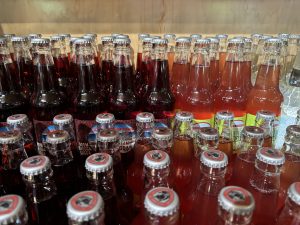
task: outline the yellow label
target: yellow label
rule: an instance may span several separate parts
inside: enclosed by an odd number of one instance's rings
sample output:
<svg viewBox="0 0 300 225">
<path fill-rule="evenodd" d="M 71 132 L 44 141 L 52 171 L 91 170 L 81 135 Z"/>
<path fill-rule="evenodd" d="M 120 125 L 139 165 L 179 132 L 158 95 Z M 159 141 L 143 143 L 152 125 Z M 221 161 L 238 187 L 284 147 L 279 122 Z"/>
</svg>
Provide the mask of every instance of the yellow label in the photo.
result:
<svg viewBox="0 0 300 225">
<path fill-rule="evenodd" d="M 240 148 L 241 142 L 241 134 L 243 127 L 244 129 L 246 119 L 246 115 L 245 115 L 241 117 L 235 117 L 234 120 L 233 138 L 234 142 L 234 149 L 235 151 Z"/>
<path fill-rule="evenodd" d="M 248 113 L 247 116 L 246 122 L 246 126 L 255 126 L 256 115 L 255 115 Z"/>
</svg>

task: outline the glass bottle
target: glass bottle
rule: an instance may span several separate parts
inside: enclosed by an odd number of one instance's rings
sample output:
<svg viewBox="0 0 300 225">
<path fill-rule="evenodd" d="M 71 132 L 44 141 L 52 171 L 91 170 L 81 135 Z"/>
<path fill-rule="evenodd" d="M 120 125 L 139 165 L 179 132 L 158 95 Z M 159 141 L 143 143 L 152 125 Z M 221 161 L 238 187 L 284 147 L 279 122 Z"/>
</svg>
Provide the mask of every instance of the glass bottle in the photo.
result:
<svg viewBox="0 0 300 225">
<path fill-rule="evenodd" d="M 0 113 L 0 122 L 5 122 L 7 117 L 13 114 L 26 113 L 28 109 L 28 102 L 25 94 L 22 89 L 21 85 L 21 81 L 17 69 L 12 60 L 9 50 L 7 42 L 5 38 L 0 38 L 0 94 L 1 98 Z"/>
<path fill-rule="evenodd" d="M 280 186 L 280 169 L 283 164 L 285 160 L 284 154 L 280 151 L 270 148 L 262 148 L 257 151 L 256 155 L 255 168 L 250 178 L 250 184 L 247 189 L 252 193 L 256 203 L 256 207 L 253 214 L 253 224 L 266 225 L 275 224 L 277 204 L 278 198 L 278 194 Z"/>
<path fill-rule="evenodd" d="M 25 150 L 21 132 L 18 130 L 8 131 L 0 132 L 0 139 L 1 163 L 0 184 L 3 194 L 17 194 L 23 196 L 25 196 L 24 186 L 22 180 L 20 172 L 20 165 L 23 160 L 27 158 L 27 155 Z"/>
<path fill-rule="evenodd" d="M 71 198 L 68 202 L 67 207 L 67 213 L 69 220 L 68 224 L 71 225 L 95 225 L 93 224 L 101 225 L 105 225 L 104 219 L 105 217 L 104 207 L 104 203 L 103 199 L 100 194 L 94 191 L 85 191 L 78 193 Z"/>
<path fill-rule="evenodd" d="M 290 34 L 288 38 L 288 42 L 287 57 L 287 68 L 286 72 L 289 73 L 291 72 L 294 64 L 298 49 L 299 39 L 300 41 L 300 35 L 298 34 Z M 287 84 L 287 81 L 286 82 Z"/>
<path fill-rule="evenodd" d="M 61 202 L 57 195 L 57 190 L 55 182 L 53 178 L 53 172 L 50 161 L 48 157 L 44 156 L 37 155 L 29 158 L 23 161 L 20 166 L 20 170 L 24 182 L 26 187 L 27 202 L 30 220 L 30 225 L 49 225 L 54 224 L 63 225 L 67 223 L 67 218 L 65 215 L 65 205 Z"/>
<path fill-rule="evenodd" d="M 252 88 L 253 87 L 251 81 L 251 72 L 253 56 L 252 45 L 252 40 L 249 38 L 243 38 L 244 42 L 245 42 L 244 49 L 244 61 L 242 65 L 242 80 L 244 88 L 245 95 L 247 96 L 249 92 Z"/>
<path fill-rule="evenodd" d="M 181 100 L 180 104 L 182 109 L 193 113 L 194 117 L 194 121 L 198 123 L 202 122 L 206 122 L 212 125 L 213 115 L 213 104 L 212 93 L 210 87 L 210 76 L 209 72 L 210 70 L 209 47 L 210 39 L 197 39 L 195 45 L 194 53 L 192 57 L 191 66 L 189 70 L 189 77 L 185 80 L 187 80 L 187 87 L 185 87 L 186 91 L 183 92 L 183 88 L 177 90 L 182 91 L 179 100 Z M 176 72 L 174 65 L 173 72 L 173 78 Z M 175 100 L 178 102 L 178 99 Z M 184 82 L 181 83 L 184 84 Z"/>
<path fill-rule="evenodd" d="M 22 90 L 24 93 L 27 99 L 29 99 L 33 91 L 34 85 L 33 69 L 33 65 L 32 56 L 30 50 L 29 39 L 25 36 L 20 36 L 18 37 L 13 37 L 12 40 L 12 44 L 14 51 L 14 62 L 17 69 L 18 74 L 21 84 Z"/>
<path fill-rule="evenodd" d="M 212 38 L 207 38 L 210 40 L 209 45 L 209 49 L 210 67 L 210 89 L 212 93 L 215 93 L 217 89 L 218 89 L 220 85 L 221 77 L 219 66 L 219 51 L 218 53 L 219 47 L 219 40 L 220 39 L 211 37 Z"/>
<path fill-rule="evenodd" d="M 184 97 L 188 83 L 188 78 L 190 67 L 190 49 L 191 43 L 190 38 L 186 37 L 179 37 L 177 38 L 176 39 L 176 43 L 175 50 L 174 61 L 172 69 L 172 75 L 170 80 L 171 88 L 173 94 L 175 98 L 175 106 L 174 106 L 176 111 L 182 110 L 183 104 L 185 101 Z"/>
<path fill-rule="evenodd" d="M 222 75 L 223 72 L 225 67 L 226 58 L 226 54 L 227 50 L 226 51 L 227 45 L 228 35 L 226 34 L 220 34 L 216 35 L 216 38 L 220 39 L 219 40 L 219 50 L 218 48 L 219 53 L 220 61 L 219 59 L 219 64 L 220 74 Z"/>
<path fill-rule="evenodd" d="M 20 196 L 13 194 L 11 195 L 5 195 L 0 197 L 1 213 L 0 220 L 0 224 L 11 225 L 29 225 L 28 220 L 28 214 L 26 210 L 26 205 L 24 199 Z"/>
<path fill-rule="evenodd" d="M 261 128 L 253 126 L 245 126 L 242 131 L 241 147 L 238 149 L 234 164 L 233 170 L 233 174 L 231 179 L 229 182 L 230 184 L 239 186 L 245 188 L 249 187 L 249 175 L 251 175 L 254 169 L 254 165 L 257 151 L 262 148 L 264 140 L 264 130 Z"/>
<path fill-rule="evenodd" d="M 167 47 L 168 45 L 167 52 L 168 65 L 170 77 L 172 77 L 172 68 L 174 63 L 175 51 L 175 45 L 176 35 L 174 34 L 168 33 L 170 34 L 164 34 L 164 39 L 168 40 L 167 41 Z"/>
<path fill-rule="evenodd" d="M 275 127 L 275 118 L 276 120 L 275 113 L 265 110 L 259 110 L 256 115 L 255 124 L 256 127 L 261 127 L 264 131 L 264 138 L 263 147 L 271 147 L 273 146 L 273 142 L 275 139 L 276 130 Z"/>
<path fill-rule="evenodd" d="M 198 34 L 191 34 L 190 37 L 191 43 L 190 52 L 190 56 L 191 58 L 194 52 L 195 44 L 197 39 L 202 39 L 202 35 Z"/>
<path fill-rule="evenodd" d="M 62 33 L 64 34 L 57 34 L 60 36 L 64 38 L 65 46 L 65 50 L 68 57 L 68 61 L 70 61 L 71 51 L 70 47 L 70 43 L 72 36 L 71 38 L 71 34 L 67 33 Z"/>
<path fill-rule="evenodd" d="M 34 120 L 39 121 L 52 121 L 53 117 L 58 114 L 64 112 L 66 107 L 66 101 L 65 97 L 63 93 L 59 91 L 58 82 L 55 75 L 55 67 L 53 58 L 50 49 L 50 39 L 38 38 L 40 39 L 34 39 L 31 41 L 33 50 L 34 79 L 34 91 L 31 97 L 31 113 Z"/>
<path fill-rule="evenodd" d="M 252 217 L 255 206 L 255 201 L 251 193 L 245 189 L 240 187 L 234 186 L 227 186 L 222 189 L 219 195 L 218 199 L 219 203 L 218 210 L 218 219 L 216 225 L 251 225 Z"/>
<path fill-rule="evenodd" d="M 137 60 L 136 67 L 137 65 L 136 70 L 136 77 L 141 71 L 142 62 L 143 46 L 143 39 L 147 37 L 150 37 L 150 35 L 145 33 L 142 33 L 138 34 L 138 45 Z"/>
<path fill-rule="evenodd" d="M 7 126 L 8 126 L 10 130 L 19 130 L 22 134 L 23 135 L 24 147 L 26 152 L 29 157 L 37 154 L 36 144 L 35 143 L 33 135 L 33 129 L 32 124 L 29 120 L 26 114 L 16 114 L 8 117 L 6 123 L 7 121 Z"/>
<path fill-rule="evenodd" d="M 193 191 L 189 193 L 188 197 L 183 199 L 182 206 L 184 210 L 185 203 L 188 208 L 187 211 L 183 210 L 183 224 L 198 225 L 204 224 L 209 225 L 214 225 L 214 219 L 217 215 L 218 195 L 220 191 L 225 185 L 225 178 L 226 168 L 228 161 L 227 155 L 218 150 L 210 150 L 202 152 L 200 160 L 201 162 L 200 168 L 201 174 L 196 186 L 195 186 Z"/>
<path fill-rule="evenodd" d="M 12 44 L 12 38 L 16 36 L 15 34 L 3 34 L 3 37 L 6 39 L 9 50 L 9 52 L 11 56 L 12 60 L 14 57 L 14 50 Z"/>
<path fill-rule="evenodd" d="M 278 217 L 276 225 L 296 225 L 300 224 L 299 214 L 300 206 L 300 182 L 295 182 L 289 186 L 288 191 L 287 197 L 285 202 L 285 206 L 281 212 L 280 213 Z"/>
<path fill-rule="evenodd" d="M 156 119 L 167 119 L 173 116 L 172 112 L 174 107 L 175 100 L 170 88 L 169 77 L 168 61 L 167 56 L 167 39 L 153 39 L 153 49 L 151 58 L 152 62 L 151 70 L 149 74 L 149 86 L 144 98 L 144 105 L 143 107 L 145 111 L 152 112 Z"/>
<path fill-rule="evenodd" d="M 134 59 L 134 55 L 135 55 L 133 47 L 131 45 L 131 40 L 129 36 L 129 35 L 124 34 L 120 34 L 118 35 L 113 39 L 125 39 L 128 43 L 128 48 L 130 55 L 130 57 L 132 66 L 131 70 L 132 68 L 132 80 L 134 80 L 134 75 L 133 77 L 134 73 L 135 66 Z"/>
<path fill-rule="evenodd" d="M 174 143 L 173 142 L 173 132 L 171 129 L 167 128 L 156 128 L 153 130 L 152 139 L 152 148 L 150 149 L 157 150 L 161 150 L 165 152 L 170 155 L 170 154 L 172 151 Z"/>
<path fill-rule="evenodd" d="M 112 81 L 114 68 L 113 70 L 113 54 L 114 50 L 113 37 L 111 36 L 104 36 L 102 37 L 101 38 L 102 43 L 101 56 L 101 70 L 104 82 L 106 87 L 105 90 L 107 93 L 111 93 L 113 84 Z"/>
<path fill-rule="evenodd" d="M 137 104 L 136 97 L 134 93 L 133 86 L 133 68 L 131 59 L 130 42 L 128 39 L 116 38 L 114 41 L 114 46 L 115 46 L 113 59 L 114 65 L 114 69 L 112 81 L 113 85 L 112 86 L 112 91 L 109 97 L 109 111 L 115 115 L 116 119 L 129 119 L 134 118 L 134 111 L 136 110 Z"/>
<path fill-rule="evenodd" d="M 179 198 L 176 192 L 166 187 L 156 187 L 158 188 L 151 189 L 146 195 L 144 202 L 144 212 L 140 213 L 135 219 L 132 224 L 133 225 L 178 225 L 180 224 L 180 207 Z"/>
</svg>

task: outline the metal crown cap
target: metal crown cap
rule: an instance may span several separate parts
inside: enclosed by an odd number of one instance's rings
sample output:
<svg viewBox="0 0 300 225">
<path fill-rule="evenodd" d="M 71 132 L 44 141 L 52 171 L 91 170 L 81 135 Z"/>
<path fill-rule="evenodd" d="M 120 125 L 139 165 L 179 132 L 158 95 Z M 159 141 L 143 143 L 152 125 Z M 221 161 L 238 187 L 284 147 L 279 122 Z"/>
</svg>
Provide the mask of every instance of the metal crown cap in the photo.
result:
<svg viewBox="0 0 300 225">
<path fill-rule="evenodd" d="M 260 38 L 264 35 L 257 33 L 255 33 L 250 36 L 253 38 Z"/>
<path fill-rule="evenodd" d="M 234 113 L 230 111 L 220 111 L 216 113 L 216 118 L 220 120 L 233 120 L 234 118 Z"/>
<path fill-rule="evenodd" d="M 102 38 L 101 36 L 101 41 L 104 42 L 113 42 L 114 38 L 113 36 L 103 36 Z"/>
<path fill-rule="evenodd" d="M 29 40 L 27 36 L 14 36 L 16 37 L 12 37 L 11 41 L 14 42 L 25 42 L 29 41 Z"/>
<path fill-rule="evenodd" d="M 280 33 L 279 32 L 278 37 L 283 38 L 287 38 L 291 35 L 288 33 Z"/>
<path fill-rule="evenodd" d="M 265 40 L 273 37 L 274 36 L 268 35 L 263 35 L 262 34 L 261 39 Z"/>
<path fill-rule="evenodd" d="M 211 44 L 219 44 L 219 42 L 220 42 L 218 38 L 214 37 L 207 37 L 207 39 L 209 39 Z"/>
<path fill-rule="evenodd" d="M 91 155 L 86 159 L 85 163 L 85 167 L 87 171 L 92 172 L 100 173 L 105 172 L 111 169 L 113 165 L 113 160 L 111 156 L 109 154 L 105 153 L 96 153 Z"/>
<path fill-rule="evenodd" d="M 12 144 L 21 140 L 22 139 L 22 135 L 20 131 L 18 130 L 15 130 L 11 131 L 6 131 L 0 132 L 0 144 Z"/>
<path fill-rule="evenodd" d="M 40 38 L 42 37 L 42 34 L 36 34 L 32 33 L 34 34 L 28 34 L 28 37 L 31 41 L 31 39 Z"/>
<path fill-rule="evenodd" d="M 232 38 L 228 40 L 228 43 L 231 44 L 243 44 L 244 43 L 244 39 L 240 38 Z"/>
<path fill-rule="evenodd" d="M 113 33 L 110 35 L 114 38 L 116 38 L 118 35 L 122 35 L 118 33 Z"/>
<path fill-rule="evenodd" d="M 96 117 L 96 122 L 100 124 L 102 124 L 113 123 L 115 120 L 115 118 L 113 114 L 109 113 L 100 113 L 102 114 L 98 114 Z"/>
<path fill-rule="evenodd" d="M 260 149 L 259 149 L 256 154 L 256 159 L 260 161 L 270 165 L 282 165 L 285 161 L 285 157 L 283 153 L 281 151 L 270 148 L 265 147 Z"/>
<path fill-rule="evenodd" d="M 256 115 L 256 119 L 272 120 L 274 120 L 276 115 L 275 114 L 274 112 L 266 110 L 259 110 L 261 111 L 257 111 Z"/>
<path fill-rule="evenodd" d="M 158 187 L 152 189 L 147 193 L 144 201 L 144 205 L 147 211 L 152 214 L 160 217 L 164 217 L 172 215 L 178 211 L 179 209 L 179 198 L 177 194 L 174 190 L 164 187 Z"/>
<path fill-rule="evenodd" d="M 195 43 L 198 44 L 208 44 L 212 41 L 210 39 L 206 38 L 200 38 L 196 39 Z"/>
<path fill-rule="evenodd" d="M 25 205 L 25 201 L 24 200 L 21 196 L 15 195 L 11 194 L 13 195 L 5 195 L 0 197 L 0 224 L 3 225 L 12 224 L 16 224 L 19 219 L 20 215 L 24 214 L 24 212 L 26 213 Z"/>
<path fill-rule="evenodd" d="M 227 186 L 222 189 L 219 194 L 218 199 L 219 205 L 225 210 L 234 214 L 239 215 L 244 215 L 251 214 L 253 211 L 255 207 L 255 201 L 251 193 L 245 189 L 240 187 L 234 186 Z"/>
<path fill-rule="evenodd" d="M 49 44 L 50 43 L 50 39 L 46 38 L 33 38 L 35 39 L 31 39 L 31 43 L 34 44 Z"/>
<path fill-rule="evenodd" d="M 139 40 L 143 40 L 145 37 L 150 37 L 150 34 L 144 33 L 140 33 L 139 35 L 138 33 L 138 38 Z"/>
<path fill-rule="evenodd" d="M 198 129 L 197 133 L 201 139 L 208 140 L 218 140 L 219 137 L 217 129 L 210 127 L 203 127 L 199 129 Z"/>
<path fill-rule="evenodd" d="M 88 36 L 90 36 L 94 38 L 97 38 L 99 36 L 95 33 L 87 33 L 83 35 Z"/>
<path fill-rule="evenodd" d="M 114 39 L 113 43 L 116 44 L 130 44 L 131 43 L 130 39 L 124 38 L 119 38 L 118 36 Z"/>
<path fill-rule="evenodd" d="M 73 118 L 71 114 L 58 114 L 60 115 L 56 115 L 53 119 L 53 123 L 56 125 L 62 125 L 69 124 L 73 122 Z"/>
<path fill-rule="evenodd" d="M 160 39 L 162 37 L 160 36 L 149 36 L 153 39 Z"/>
<path fill-rule="evenodd" d="M 152 43 L 155 44 L 168 44 L 168 40 L 167 39 L 159 38 L 152 38 Z"/>
<path fill-rule="evenodd" d="M 152 138 L 158 140 L 171 140 L 173 137 L 173 133 L 171 129 L 167 128 L 158 128 L 154 129 L 154 130 L 152 134 Z"/>
<path fill-rule="evenodd" d="M 194 118 L 192 113 L 191 112 L 183 111 L 179 111 L 181 112 L 177 112 L 175 118 L 175 119 L 179 121 L 184 122 L 192 121 L 193 119 Z"/>
<path fill-rule="evenodd" d="M 59 35 L 52 35 L 54 36 L 50 36 L 50 40 L 53 41 L 51 40 L 58 41 L 64 41 L 65 40 L 65 36 Z"/>
<path fill-rule="evenodd" d="M 291 39 L 300 39 L 300 35 L 298 34 L 290 34 L 288 38 Z"/>
<path fill-rule="evenodd" d="M 51 164 L 49 159 L 47 156 L 37 155 L 26 159 L 22 162 L 20 166 L 20 170 L 21 174 L 27 176 L 31 176 L 38 175 L 43 173 L 51 168 Z"/>
<path fill-rule="evenodd" d="M 17 35 L 13 34 L 3 34 L 3 37 L 10 39 L 15 36 Z"/>
<path fill-rule="evenodd" d="M 97 140 L 101 142 L 113 142 L 118 140 L 118 132 L 116 130 L 112 129 L 104 129 L 106 130 L 102 130 L 98 133 L 97 138 Z"/>
<path fill-rule="evenodd" d="M 7 42 L 6 38 L 2 37 L 0 37 L 0 44 L 2 45 L 6 45 L 7 43 Z"/>
<path fill-rule="evenodd" d="M 136 121 L 139 122 L 143 123 L 154 122 L 154 115 L 152 113 L 146 112 L 140 112 L 142 113 L 138 113 L 136 117 Z"/>
<path fill-rule="evenodd" d="M 83 38 L 79 38 L 75 40 L 74 43 L 76 45 L 88 45 L 86 44 L 90 45 L 92 42 L 92 40 L 91 39 Z"/>
<path fill-rule="evenodd" d="M 213 168 L 222 168 L 227 166 L 228 162 L 228 158 L 226 154 L 218 150 L 208 150 L 201 153 L 200 159 L 201 163 L 208 167 Z"/>
<path fill-rule="evenodd" d="M 175 39 L 176 37 L 176 35 L 174 34 L 164 34 L 164 38 L 167 39 Z"/>
<path fill-rule="evenodd" d="M 300 136 L 300 125 L 291 125 L 287 127 L 286 130 L 287 133 L 290 134 L 297 136 Z"/>
<path fill-rule="evenodd" d="M 252 43 L 252 39 L 250 38 L 245 37 L 244 40 L 245 43 Z"/>
<path fill-rule="evenodd" d="M 298 205 L 300 205 L 300 182 L 296 182 L 292 184 L 291 184 L 289 188 L 288 187 L 288 191 L 287 194 L 290 199 Z"/>
<path fill-rule="evenodd" d="M 47 134 L 46 138 L 46 142 L 50 144 L 59 144 L 67 141 L 68 139 L 69 141 L 69 133 L 67 131 L 63 130 L 52 130 L 54 131 L 49 131 Z"/>
<path fill-rule="evenodd" d="M 265 42 L 265 43 L 269 44 L 267 43 L 276 44 L 282 44 L 282 40 L 280 38 L 270 37 L 272 38 L 267 38 Z"/>
<path fill-rule="evenodd" d="M 15 125 L 24 123 L 29 121 L 29 120 L 26 114 L 14 114 L 16 115 L 12 115 L 7 118 L 7 124 L 11 125 Z"/>
<path fill-rule="evenodd" d="M 71 38 L 71 34 L 67 33 L 63 34 L 57 34 L 60 36 L 67 38 Z"/>
<path fill-rule="evenodd" d="M 169 155 L 165 152 L 160 150 L 154 150 L 147 152 L 144 156 L 143 162 L 145 167 L 147 167 L 153 169 L 163 169 L 168 167 L 170 163 L 170 159 Z"/>
<path fill-rule="evenodd" d="M 195 39 L 201 39 L 202 37 L 202 35 L 198 34 L 192 34 L 191 33 L 190 38 Z"/>
<path fill-rule="evenodd" d="M 115 37 L 117 38 L 126 39 L 130 39 L 129 36 L 129 35 L 124 34 L 120 34 Z"/>
<path fill-rule="evenodd" d="M 89 35 L 83 35 L 82 38 L 88 40 L 92 43 L 96 41 L 96 37 Z"/>
<path fill-rule="evenodd" d="M 228 35 L 226 34 L 218 34 L 215 36 L 219 39 L 227 39 L 228 37 Z"/>
<path fill-rule="evenodd" d="M 188 37 L 179 37 L 177 38 L 176 39 L 176 43 L 190 43 L 191 41 L 192 40 Z"/>
<path fill-rule="evenodd" d="M 143 38 L 142 42 L 143 40 L 143 43 L 152 43 L 153 39 L 152 37 L 144 37 L 146 38 Z"/>
<path fill-rule="evenodd" d="M 255 138 L 263 138 L 264 136 L 264 130 L 262 128 L 254 126 L 245 126 L 242 131 L 243 134 L 250 137 Z"/>
<path fill-rule="evenodd" d="M 92 220 L 101 215 L 104 211 L 104 203 L 103 199 L 100 195 L 100 194 L 94 191 L 85 191 L 78 193 L 71 198 L 68 202 L 67 207 L 67 214 L 69 218 L 75 221 L 80 222 L 86 222 Z"/>
</svg>

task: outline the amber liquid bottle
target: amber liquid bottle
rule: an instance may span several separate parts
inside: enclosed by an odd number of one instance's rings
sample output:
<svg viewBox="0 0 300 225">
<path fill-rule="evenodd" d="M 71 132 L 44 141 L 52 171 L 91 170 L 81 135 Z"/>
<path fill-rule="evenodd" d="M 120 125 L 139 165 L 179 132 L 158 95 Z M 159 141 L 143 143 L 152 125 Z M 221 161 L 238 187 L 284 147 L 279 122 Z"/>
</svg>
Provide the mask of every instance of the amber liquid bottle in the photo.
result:
<svg viewBox="0 0 300 225">
<path fill-rule="evenodd" d="M 226 57 L 227 54 L 226 53 L 228 35 L 226 34 L 220 34 L 216 35 L 216 39 L 217 37 L 219 40 L 219 58 L 220 56 L 219 61 L 219 68 L 220 74 L 221 76 L 223 72 L 225 67 Z"/>
<path fill-rule="evenodd" d="M 210 91 L 211 89 L 212 93 L 215 93 L 218 88 L 219 88 L 221 79 L 221 76 L 219 68 L 220 67 L 219 62 L 219 51 L 218 53 L 219 45 L 219 39 L 215 38 L 207 38 L 210 40 L 209 45 L 209 49 L 210 67 L 209 75 L 210 79 Z"/>
</svg>

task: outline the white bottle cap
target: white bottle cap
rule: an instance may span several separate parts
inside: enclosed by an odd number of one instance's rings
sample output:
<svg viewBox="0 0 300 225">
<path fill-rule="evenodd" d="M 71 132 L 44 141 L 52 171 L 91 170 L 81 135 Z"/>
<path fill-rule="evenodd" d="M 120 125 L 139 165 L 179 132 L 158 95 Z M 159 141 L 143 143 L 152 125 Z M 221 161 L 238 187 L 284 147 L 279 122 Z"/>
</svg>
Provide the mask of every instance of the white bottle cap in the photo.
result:
<svg viewBox="0 0 300 225">
<path fill-rule="evenodd" d="M 158 128 L 154 129 L 154 130 L 152 135 L 153 139 L 160 140 L 171 140 L 173 137 L 173 133 L 171 129 L 167 128 Z"/>
<path fill-rule="evenodd" d="M 104 129 L 106 130 L 102 130 L 98 133 L 97 138 L 97 140 L 101 142 L 114 142 L 118 140 L 118 132 L 116 130 L 112 129 Z"/>
<path fill-rule="evenodd" d="M 206 140 L 218 140 L 219 137 L 217 129 L 209 127 L 204 127 L 200 128 L 197 132 L 197 133 L 201 139 Z"/>
<path fill-rule="evenodd" d="M 270 165 L 280 165 L 284 164 L 285 160 L 285 156 L 281 151 L 266 147 L 258 150 L 256 154 L 256 158 L 260 161 Z"/>
<path fill-rule="evenodd" d="M 216 113 L 216 118 L 220 120 L 233 120 L 234 118 L 234 113 L 230 111 L 220 111 Z"/>
<path fill-rule="evenodd" d="M 292 184 L 291 184 L 288 190 L 288 194 L 287 192 L 289 198 L 298 205 L 300 205 L 300 182 L 296 182 Z"/>
<path fill-rule="evenodd" d="M 53 123 L 57 125 L 62 125 L 69 124 L 73 122 L 73 118 L 71 114 L 58 114 L 60 115 L 56 115 L 53 119 Z"/>
<path fill-rule="evenodd" d="M 154 120 L 154 115 L 152 113 L 146 112 L 140 112 L 142 113 L 138 113 L 136 117 L 136 121 L 139 122 L 144 123 L 153 122 Z"/>
<path fill-rule="evenodd" d="M 21 196 L 15 195 L 11 194 L 13 195 L 5 195 L 0 197 L 0 225 L 15 224 L 20 220 L 20 216 L 23 216 L 25 212 L 25 217 L 27 217 L 27 213 L 25 207 L 25 202 Z"/>
<path fill-rule="evenodd" d="M 85 163 L 85 167 L 87 171 L 92 172 L 100 173 L 105 172 L 111 169 L 113 165 L 113 160 L 111 156 L 109 154 L 105 153 L 96 153 L 91 155 L 86 159 Z"/>
<path fill-rule="evenodd" d="M 218 150 L 210 150 L 206 151 L 203 151 L 201 155 L 200 160 L 205 166 L 212 168 L 222 168 L 227 166 L 228 162 L 228 158 L 226 154 Z"/>
<path fill-rule="evenodd" d="M 143 159 L 144 166 L 145 166 L 152 169 L 163 169 L 169 166 L 170 162 L 170 158 L 168 154 L 166 152 L 159 150 L 154 150 L 147 152 L 144 156 L 144 161 Z"/>
<path fill-rule="evenodd" d="M 33 156 L 23 161 L 20 166 L 20 170 L 21 174 L 27 176 L 31 176 L 38 175 L 43 173 L 51 168 L 51 164 L 49 159 L 47 156 L 37 155 L 35 156 Z"/>
<path fill-rule="evenodd" d="M 175 117 L 176 119 L 177 120 L 182 122 L 186 122 L 194 120 L 193 119 L 193 114 L 191 112 L 181 111 L 179 112 L 177 112 Z"/>
<path fill-rule="evenodd" d="M 102 124 L 113 123 L 115 120 L 115 118 L 113 114 L 109 113 L 100 113 L 102 114 L 98 114 L 96 117 L 96 122 L 100 124 Z"/>
<path fill-rule="evenodd" d="M 256 120 L 262 119 L 265 120 L 274 120 L 276 115 L 275 114 L 274 112 L 266 110 L 259 110 L 261 111 L 257 111 L 256 116 Z"/>
<path fill-rule="evenodd" d="M 18 130 L 14 130 L 10 131 L 6 131 L 0 132 L 0 144 L 12 144 L 21 140 L 22 139 L 22 135 L 20 131 Z"/>
<path fill-rule="evenodd" d="M 243 134 L 252 138 L 263 138 L 264 136 L 264 130 L 262 128 L 254 126 L 245 126 L 242 131 Z"/>
<path fill-rule="evenodd" d="M 12 125 L 22 124 L 23 123 L 28 122 L 28 118 L 26 114 L 14 114 L 16 115 L 12 115 L 7 118 L 7 124 Z"/>
<path fill-rule="evenodd" d="M 46 138 L 46 142 L 50 144 L 59 144 L 65 142 L 69 140 L 69 135 L 67 131 L 63 130 L 52 130 L 54 131 L 49 131 L 47 134 Z"/>
</svg>

